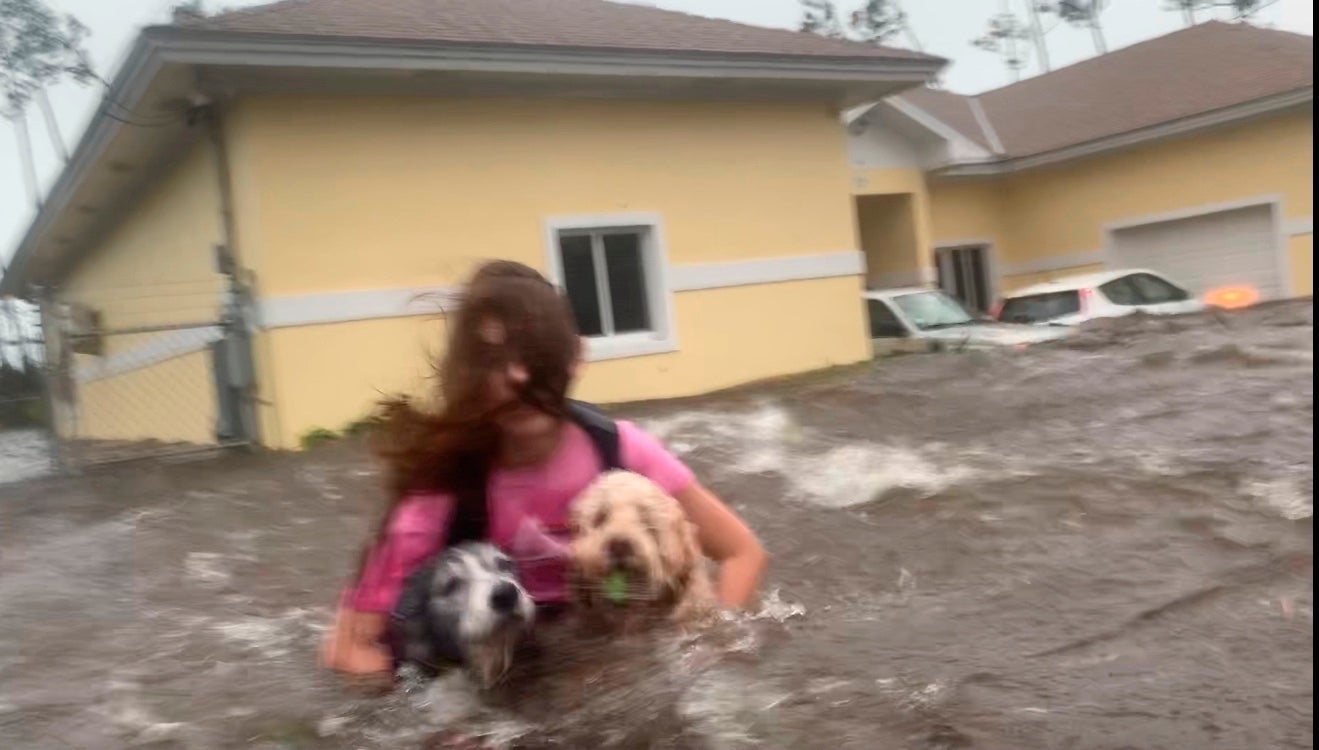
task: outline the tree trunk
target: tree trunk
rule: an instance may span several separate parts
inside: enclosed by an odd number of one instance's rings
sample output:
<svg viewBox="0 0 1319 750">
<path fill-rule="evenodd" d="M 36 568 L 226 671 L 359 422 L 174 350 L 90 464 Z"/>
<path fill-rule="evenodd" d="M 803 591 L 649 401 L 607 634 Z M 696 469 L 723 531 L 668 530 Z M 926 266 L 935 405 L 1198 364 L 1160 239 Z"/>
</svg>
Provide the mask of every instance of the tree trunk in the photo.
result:
<svg viewBox="0 0 1319 750">
<path fill-rule="evenodd" d="M 18 143 L 20 159 L 23 167 L 23 174 L 30 198 L 37 209 L 41 209 L 41 200 L 26 117 L 26 109 L 17 112 L 11 120 L 14 127 Z"/>
<path fill-rule="evenodd" d="M 63 163 L 67 164 L 69 157 L 67 147 L 60 132 L 54 111 L 45 88 L 39 88 L 36 97 L 43 114 L 47 131 L 53 146 Z"/>
<path fill-rule="evenodd" d="M 1107 53 L 1106 41 L 1099 21 L 1097 17 L 1092 17 L 1089 22 L 1092 38 L 1097 54 L 1102 55 Z"/>
<path fill-rule="evenodd" d="M 1024 0 L 1031 26 L 1031 31 L 1041 70 L 1046 73 L 1051 71 L 1051 62 L 1043 29 L 1040 20 L 1036 0 Z"/>
</svg>

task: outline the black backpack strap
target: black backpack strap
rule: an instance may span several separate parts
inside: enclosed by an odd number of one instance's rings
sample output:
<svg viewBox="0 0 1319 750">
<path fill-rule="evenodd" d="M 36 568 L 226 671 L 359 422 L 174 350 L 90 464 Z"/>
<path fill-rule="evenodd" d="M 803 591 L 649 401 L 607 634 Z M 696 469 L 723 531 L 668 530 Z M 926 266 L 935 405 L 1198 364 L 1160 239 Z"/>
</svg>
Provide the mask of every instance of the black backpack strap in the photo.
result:
<svg viewBox="0 0 1319 750">
<path fill-rule="evenodd" d="M 588 434 L 599 455 L 605 471 L 619 470 L 623 469 L 621 457 L 620 437 L 617 424 L 596 406 L 582 401 L 568 400 L 567 405 L 569 417 Z"/>
<path fill-rule="evenodd" d="M 488 533 L 488 517 L 486 491 L 486 475 L 482 473 L 466 485 L 454 488 L 453 492 L 459 512 L 454 515 L 447 533 L 446 548 L 465 541 L 485 541 Z M 586 432 L 601 459 L 602 471 L 623 470 L 619 432 L 616 422 L 595 406 L 582 401 L 568 400 L 566 405 L 569 418 Z"/>
</svg>

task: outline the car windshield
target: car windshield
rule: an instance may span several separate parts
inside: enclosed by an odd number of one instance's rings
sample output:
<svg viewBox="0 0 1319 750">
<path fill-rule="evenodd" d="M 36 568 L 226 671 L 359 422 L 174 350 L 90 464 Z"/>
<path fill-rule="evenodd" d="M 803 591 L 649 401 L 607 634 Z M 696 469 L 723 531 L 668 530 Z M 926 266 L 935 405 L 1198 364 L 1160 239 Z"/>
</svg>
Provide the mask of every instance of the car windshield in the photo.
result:
<svg viewBox="0 0 1319 750">
<path fill-rule="evenodd" d="M 1064 291 L 1011 298 L 1005 301 L 999 315 L 1000 321 L 1019 323 L 1042 323 L 1064 316 L 1074 314 L 1080 311 L 1080 299 L 1079 292 L 1075 290 Z"/>
<path fill-rule="evenodd" d="M 976 320 L 957 301 L 942 293 L 931 291 L 897 296 L 894 301 L 908 319 L 920 330 L 930 330 L 974 324 Z"/>
</svg>

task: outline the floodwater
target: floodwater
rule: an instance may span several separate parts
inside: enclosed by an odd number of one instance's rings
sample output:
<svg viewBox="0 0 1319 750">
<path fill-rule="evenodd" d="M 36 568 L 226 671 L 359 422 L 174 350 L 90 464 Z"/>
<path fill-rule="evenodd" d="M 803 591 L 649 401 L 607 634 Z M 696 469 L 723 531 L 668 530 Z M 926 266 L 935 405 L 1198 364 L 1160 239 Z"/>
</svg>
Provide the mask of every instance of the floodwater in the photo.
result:
<svg viewBox="0 0 1319 750">
<path fill-rule="evenodd" d="M 0 430 L 0 484 L 43 476 L 49 473 L 53 467 L 53 461 L 47 434 L 41 430 Z"/>
<path fill-rule="evenodd" d="M 760 611 L 722 624 L 696 642 L 564 646 L 555 667 L 482 702 L 457 675 L 377 698 L 314 668 L 314 648 L 365 525 L 364 500 L 375 496 L 379 479 L 360 445 L 344 443 L 299 456 L 242 456 L 0 486 L 0 746 L 8 748 L 423 748 L 440 730 L 484 737 L 490 748 L 1044 749 L 1312 748 L 1313 345 L 1310 301 L 1227 315 L 1107 322 L 1063 343 L 1023 351 L 912 356 L 846 372 L 689 401 L 623 409 L 661 437 L 752 523 L 772 553 L 773 565 Z"/>
</svg>

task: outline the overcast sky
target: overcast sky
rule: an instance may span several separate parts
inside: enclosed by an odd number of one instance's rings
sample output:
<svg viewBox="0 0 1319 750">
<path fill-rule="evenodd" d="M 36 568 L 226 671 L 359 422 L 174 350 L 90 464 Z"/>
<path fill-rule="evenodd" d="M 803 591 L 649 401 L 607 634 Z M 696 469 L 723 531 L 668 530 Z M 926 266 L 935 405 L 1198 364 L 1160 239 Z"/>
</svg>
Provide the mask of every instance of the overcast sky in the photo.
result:
<svg viewBox="0 0 1319 750">
<path fill-rule="evenodd" d="M 954 61 L 945 73 L 944 86 L 961 93 L 974 93 L 1004 85 L 1012 80 L 997 57 L 973 48 L 969 41 L 983 31 L 987 18 L 1010 4 L 1014 10 L 1023 10 L 1025 0 L 904 0 L 913 30 L 926 51 Z M 91 31 L 88 49 L 100 75 L 110 79 L 137 30 L 143 25 L 164 22 L 176 0 L 46 0 L 59 11 L 75 14 Z M 13 127 L 3 124 L 9 144 L 0 144 L 0 258 L 9 258 L 34 212 L 25 187 Z M 801 18 L 798 0 L 646 0 L 643 4 L 764 26 L 795 27 Z M 1161 10 L 1166 0 L 1111 0 L 1102 21 L 1110 50 L 1180 28 L 1180 14 Z M 51 94 L 64 139 L 72 148 L 95 106 L 99 88 L 63 85 Z M 1261 24 L 1308 34 L 1313 33 L 1313 12 L 1310 0 L 1279 0 L 1260 14 Z M 1059 25 L 1048 37 L 1053 66 L 1059 67 L 1095 54 L 1089 32 Z M 43 193 L 58 175 L 59 163 L 40 117 L 33 113 L 29 119 Z M 251 0 L 207 1 L 208 9 L 260 4 Z M 843 0 L 838 5 L 847 10 L 862 3 Z"/>
</svg>

